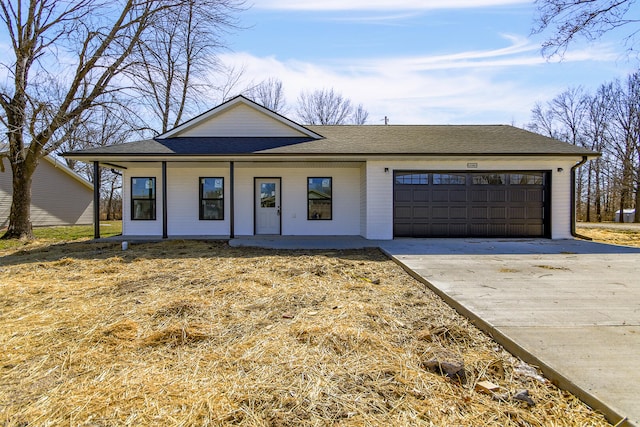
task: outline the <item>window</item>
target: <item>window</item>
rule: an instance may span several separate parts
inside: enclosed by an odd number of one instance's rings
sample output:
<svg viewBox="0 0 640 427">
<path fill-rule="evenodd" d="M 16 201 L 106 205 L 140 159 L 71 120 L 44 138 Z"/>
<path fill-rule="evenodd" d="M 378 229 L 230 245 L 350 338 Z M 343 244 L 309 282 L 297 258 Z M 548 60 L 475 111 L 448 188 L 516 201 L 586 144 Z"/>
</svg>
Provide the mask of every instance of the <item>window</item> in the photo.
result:
<svg viewBox="0 0 640 427">
<path fill-rule="evenodd" d="M 132 177 L 131 194 L 131 210 L 132 208 L 131 217 L 132 220 L 156 220 L 156 177 Z"/>
<path fill-rule="evenodd" d="M 326 178 L 308 178 L 308 220 L 332 220 L 332 178 L 328 177 Z"/>
<path fill-rule="evenodd" d="M 276 208 L 276 184 L 272 182 L 268 183 L 260 183 L 260 208 Z"/>
<path fill-rule="evenodd" d="M 399 185 L 415 185 L 417 184 L 424 185 L 428 184 L 428 173 L 402 172 L 398 172 L 400 173 L 396 173 L 395 182 Z"/>
<path fill-rule="evenodd" d="M 199 209 L 199 220 L 224 220 L 224 180 L 220 177 L 205 177 L 199 179 L 199 196 L 200 200 Z"/>
<path fill-rule="evenodd" d="M 432 174 L 433 185 L 466 185 L 466 176 L 463 174 L 453 174 L 437 173 Z"/>
<path fill-rule="evenodd" d="M 487 174 L 477 173 L 472 175 L 472 185 L 502 185 L 506 184 L 506 174 Z"/>
<path fill-rule="evenodd" d="M 530 173 L 510 174 L 510 184 L 515 185 L 544 185 L 544 173 L 537 173 Z"/>
</svg>

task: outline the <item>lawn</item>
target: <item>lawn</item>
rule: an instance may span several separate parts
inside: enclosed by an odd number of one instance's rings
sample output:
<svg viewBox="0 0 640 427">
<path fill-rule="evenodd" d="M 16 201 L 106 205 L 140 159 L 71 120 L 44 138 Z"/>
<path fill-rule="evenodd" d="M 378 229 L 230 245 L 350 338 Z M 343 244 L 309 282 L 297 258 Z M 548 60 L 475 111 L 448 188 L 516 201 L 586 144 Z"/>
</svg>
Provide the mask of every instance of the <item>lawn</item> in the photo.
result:
<svg viewBox="0 0 640 427">
<path fill-rule="evenodd" d="M 32 247 L 36 246 L 62 242 L 86 240 L 92 239 L 94 235 L 94 225 L 84 225 L 80 226 L 67 226 L 45 227 L 35 227 L 33 231 L 36 241 L 28 242 L 17 240 L 0 240 L 0 251 L 9 249 L 13 249 L 26 246 Z M 122 225 L 121 221 L 100 221 L 101 230 L 101 237 L 109 237 L 118 235 L 122 233 Z M 0 237 L 4 232 L 6 230 L 0 230 Z"/>
<path fill-rule="evenodd" d="M 293 426 L 339 425 L 344 426 L 386 425 L 401 426 L 600 426 L 608 423 L 573 396 L 553 386 L 533 368 L 516 359 L 378 251 L 278 251 L 230 247 L 223 242 L 179 241 L 134 245 L 122 252 L 119 244 L 79 241 L 55 241 L 0 250 L 0 424 L 4 426 L 51 425 L 96 426 L 198 425 Z M 515 397 L 525 389 L 535 405 Z"/>
<path fill-rule="evenodd" d="M 640 247 L 640 224 L 598 223 L 579 223 L 575 230 L 580 234 L 590 238 L 597 242 L 629 246 Z"/>
</svg>

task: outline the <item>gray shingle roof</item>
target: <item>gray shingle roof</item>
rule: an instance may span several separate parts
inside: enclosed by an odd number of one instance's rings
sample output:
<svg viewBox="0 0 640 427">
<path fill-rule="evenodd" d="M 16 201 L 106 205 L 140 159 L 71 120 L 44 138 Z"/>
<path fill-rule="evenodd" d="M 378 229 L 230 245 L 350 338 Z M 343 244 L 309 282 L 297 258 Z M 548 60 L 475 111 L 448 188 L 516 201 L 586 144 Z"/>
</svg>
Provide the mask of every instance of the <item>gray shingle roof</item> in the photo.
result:
<svg viewBox="0 0 640 427">
<path fill-rule="evenodd" d="M 468 155 L 598 155 L 592 151 L 507 125 L 393 125 L 340 126 L 306 126 L 312 131 L 322 135 L 324 139 L 300 138 L 209 137 L 182 137 L 140 141 L 79 151 L 65 154 L 80 157 L 94 157 L 98 160 L 103 157 L 156 156 L 168 157 L 189 155 L 194 156 L 271 155 L 294 156 L 317 155 Z"/>
</svg>

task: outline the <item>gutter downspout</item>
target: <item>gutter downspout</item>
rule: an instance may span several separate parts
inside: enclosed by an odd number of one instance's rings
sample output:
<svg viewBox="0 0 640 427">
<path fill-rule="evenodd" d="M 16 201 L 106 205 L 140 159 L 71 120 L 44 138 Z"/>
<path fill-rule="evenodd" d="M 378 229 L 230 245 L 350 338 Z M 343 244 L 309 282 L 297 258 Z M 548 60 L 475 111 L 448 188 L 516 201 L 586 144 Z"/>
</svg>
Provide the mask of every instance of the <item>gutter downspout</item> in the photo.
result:
<svg viewBox="0 0 640 427">
<path fill-rule="evenodd" d="M 229 187 L 230 185 L 229 194 L 230 203 L 229 210 L 229 217 L 230 215 L 229 222 L 229 235 L 230 239 L 235 239 L 235 208 L 234 191 L 235 165 L 233 160 L 229 164 L 229 170 L 230 178 Z"/>
<path fill-rule="evenodd" d="M 592 241 L 592 238 L 582 235 L 578 234 L 576 231 L 576 170 L 588 161 L 588 156 L 583 156 L 581 161 L 572 167 L 570 172 L 571 176 L 571 197 L 570 195 L 571 203 L 571 235 L 576 238 Z"/>
</svg>

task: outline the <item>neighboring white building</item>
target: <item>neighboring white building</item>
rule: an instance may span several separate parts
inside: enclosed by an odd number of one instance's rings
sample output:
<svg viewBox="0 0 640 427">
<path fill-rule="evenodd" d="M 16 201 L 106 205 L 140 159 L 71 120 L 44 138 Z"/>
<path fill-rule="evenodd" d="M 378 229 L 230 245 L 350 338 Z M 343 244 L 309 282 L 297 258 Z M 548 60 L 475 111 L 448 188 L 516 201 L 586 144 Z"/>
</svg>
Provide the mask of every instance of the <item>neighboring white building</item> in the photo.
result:
<svg viewBox="0 0 640 427">
<path fill-rule="evenodd" d="M 623 222 L 627 223 L 631 223 L 634 221 L 635 213 L 635 209 L 624 209 L 623 212 Z M 619 210 L 615 212 L 615 222 L 620 222 L 620 210 Z"/>
<path fill-rule="evenodd" d="M 76 225 L 88 225 L 93 223 L 93 185 L 62 163 L 46 155 L 35 170 L 32 185 L 31 218 L 33 226 Z M 12 175 L 10 167 L 5 162 L 5 172 L 0 172 L 0 228 L 8 226 L 13 192 Z"/>
<path fill-rule="evenodd" d="M 243 97 L 239 96 L 153 139 L 68 153 L 71 158 L 121 170 L 123 174 L 123 235 L 128 236 L 196 236 L 227 237 L 265 234 L 274 235 L 358 235 L 368 239 L 392 239 L 396 237 L 528 237 L 571 238 L 573 223 L 572 193 L 574 168 L 597 153 L 507 125 L 433 126 L 302 126 Z"/>
</svg>

